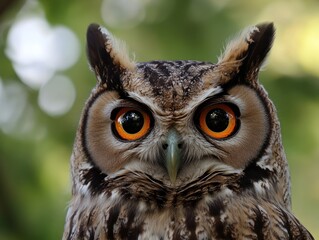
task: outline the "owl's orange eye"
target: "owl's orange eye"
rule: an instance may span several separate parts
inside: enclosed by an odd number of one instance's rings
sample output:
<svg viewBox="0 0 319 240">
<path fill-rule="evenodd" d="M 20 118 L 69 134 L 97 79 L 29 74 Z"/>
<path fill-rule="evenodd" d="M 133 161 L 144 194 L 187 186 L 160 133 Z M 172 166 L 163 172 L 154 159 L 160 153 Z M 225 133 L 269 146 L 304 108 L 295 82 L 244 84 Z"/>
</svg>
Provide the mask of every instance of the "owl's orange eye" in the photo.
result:
<svg viewBox="0 0 319 240">
<path fill-rule="evenodd" d="M 147 113 L 143 111 L 132 108 L 126 107 L 120 109 L 117 113 L 115 118 L 114 121 L 115 130 L 119 137 L 125 140 L 133 141 L 141 138 L 147 134 L 151 126 L 151 122 L 150 115 Z"/>
<path fill-rule="evenodd" d="M 237 128 L 236 129 L 237 121 L 236 116 L 233 110 L 229 105 L 225 104 L 217 104 L 206 107 L 200 112 L 199 121 L 199 126 L 202 131 L 209 136 L 216 139 L 223 139 L 228 137 L 235 132 Z"/>
</svg>

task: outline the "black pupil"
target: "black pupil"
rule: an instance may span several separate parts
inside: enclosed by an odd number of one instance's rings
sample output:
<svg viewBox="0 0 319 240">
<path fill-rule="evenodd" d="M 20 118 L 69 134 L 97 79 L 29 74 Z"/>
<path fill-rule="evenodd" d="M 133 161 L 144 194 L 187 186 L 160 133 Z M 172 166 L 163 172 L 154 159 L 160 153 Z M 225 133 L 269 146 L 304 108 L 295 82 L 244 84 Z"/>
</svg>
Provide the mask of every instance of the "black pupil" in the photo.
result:
<svg viewBox="0 0 319 240">
<path fill-rule="evenodd" d="M 120 120 L 120 122 L 123 128 L 127 133 L 132 134 L 138 133 L 142 128 L 144 123 L 144 121 L 143 117 L 141 113 L 137 111 L 129 111 L 125 113 Z"/>
<path fill-rule="evenodd" d="M 229 123 L 229 117 L 228 113 L 221 109 L 217 108 L 210 111 L 209 111 L 206 117 L 206 123 L 209 129 L 215 132 L 221 132 L 225 130 L 228 127 Z"/>
</svg>

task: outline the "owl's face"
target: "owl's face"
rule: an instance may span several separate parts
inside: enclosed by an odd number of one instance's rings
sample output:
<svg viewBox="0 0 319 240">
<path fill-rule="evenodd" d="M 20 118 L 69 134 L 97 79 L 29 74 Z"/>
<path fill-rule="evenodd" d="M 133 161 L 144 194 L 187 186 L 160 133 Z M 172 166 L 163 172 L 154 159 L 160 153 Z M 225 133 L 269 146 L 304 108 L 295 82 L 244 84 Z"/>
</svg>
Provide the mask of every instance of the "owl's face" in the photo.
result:
<svg viewBox="0 0 319 240">
<path fill-rule="evenodd" d="M 137 169 L 174 184 L 182 184 L 187 179 L 197 177 L 210 167 L 219 167 L 235 169 L 243 169 L 258 156 L 269 139 L 270 124 L 268 111 L 264 101 L 252 87 L 246 84 L 232 85 L 226 84 L 215 78 L 217 66 L 207 63 L 181 61 L 179 62 L 155 62 L 138 64 L 132 72 L 126 72 L 124 77 L 120 80 L 123 87 L 120 93 L 115 90 L 103 90 L 92 99 L 84 128 L 88 153 L 96 165 L 106 174 L 111 174 L 123 168 Z"/>
<path fill-rule="evenodd" d="M 252 28 L 240 38 L 230 43 L 217 64 L 192 61 L 157 61 L 142 63 L 131 62 L 126 55 L 114 46 L 114 40 L 108 32 L 100 27 L 93 25 L 88 29 L 88 55 L 91 67 L 97 75 L 98 83 L 89 100 L 83 118 L 82 133 L 82 144 L 86 156 L 105 176 L 112 176 L 125 169 L 134 172 L 146 173 L 168 185 L 178 187 L 203 175 L 207 170 L 233 172 L 254 176 L 254 172 L 263 172 L 261 179 L 266 175 L 267 164 L 258 162 L 269 149 L 274 119 L 269 116 L 275 111 L 265 92 L 258 82 L 258 72 L 272 44 L 274 30 L 273 24 Z"/>
</svg>

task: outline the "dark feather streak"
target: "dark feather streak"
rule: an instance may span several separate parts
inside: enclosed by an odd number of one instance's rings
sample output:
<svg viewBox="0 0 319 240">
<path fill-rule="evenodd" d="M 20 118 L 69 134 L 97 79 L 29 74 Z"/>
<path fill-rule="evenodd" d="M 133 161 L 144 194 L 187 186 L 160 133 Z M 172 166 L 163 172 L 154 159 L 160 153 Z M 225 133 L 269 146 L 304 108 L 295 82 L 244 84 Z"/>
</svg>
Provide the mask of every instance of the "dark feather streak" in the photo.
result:
<svg viewBox="0 0 319 240">
<path fill-rule="evenodd" d="M 126 70 L 121 67 L 120 63 L 115 62 L 106 46 L 111 44 L 110 40 L 108 36 L 101 32 L 100 26 L 96 24 L 92 24 L 88 27 L 87 34 L 87 54 L 90 64 L 98 77 L 102 80 L 101 85 L 106 84 L 107 90 L 114 90 L 118 92 L 121 97 L 127 96 L 127 94 L 124 90 L 121 80 L 121 73 Z"/>
<path fill-rule="evenodd" d="M 263 233 L 264 231 L 263 227 L 265 222 L 264 221 L 263 215 L 258 207 L 255 207 L 254 210 L 256 217 L 254 223 L 254 232 L 256 233 L 258 240 L 262 240 L 264 239 L 264 235 Z"/>
</svg>

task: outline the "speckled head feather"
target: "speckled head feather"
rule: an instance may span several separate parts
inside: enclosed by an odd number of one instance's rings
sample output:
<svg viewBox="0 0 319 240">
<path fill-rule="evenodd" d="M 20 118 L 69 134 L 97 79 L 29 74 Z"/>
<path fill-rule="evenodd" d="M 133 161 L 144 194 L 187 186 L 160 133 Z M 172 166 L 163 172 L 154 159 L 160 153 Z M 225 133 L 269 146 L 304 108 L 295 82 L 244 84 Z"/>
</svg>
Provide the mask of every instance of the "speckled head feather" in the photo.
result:
<svg viewBox="0 0 319 240">
<path fill-rule="evenodd" d="M 77 134 L 71 159 L 71 167 L 73 184 L 72 199 L 68 211 L 63 239 L 298 239 L 313 239 L 311 235 L 291 213 L 289 171 L 281 140 L 280 127 L 275 108 L 258 79 L 259 71 L 272 45 L 275 31 L 272 23 L 263 23 L 249 28 L 228 44 L 225 50 L 216 63 L 193 61 L 157 61 L 134 63 L 108 31 L 97 25 L 90 25 L 87 34 L 87 52 L 90 66 L 98 80 L 84 108 Z"/>
</svg>

